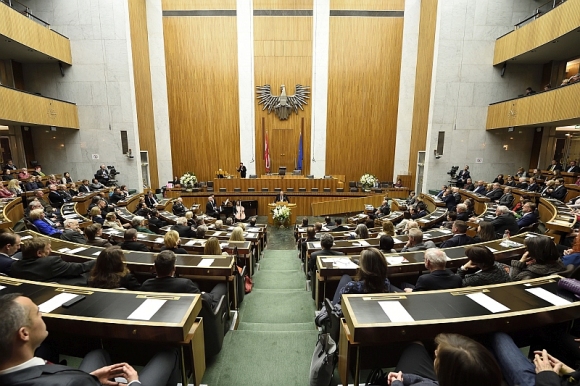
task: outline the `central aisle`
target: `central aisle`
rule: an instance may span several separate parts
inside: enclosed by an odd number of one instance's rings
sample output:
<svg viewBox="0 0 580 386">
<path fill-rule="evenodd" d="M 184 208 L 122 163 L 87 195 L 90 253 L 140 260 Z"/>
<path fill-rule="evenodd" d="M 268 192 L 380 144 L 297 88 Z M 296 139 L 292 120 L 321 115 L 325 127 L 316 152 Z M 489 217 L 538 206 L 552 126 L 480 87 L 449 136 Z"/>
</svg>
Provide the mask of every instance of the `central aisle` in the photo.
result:
<svg viewBox="0 0 580 386">
<path fill-rule="evenodd" d="M 317 338 L 317 332 L 314 322 L 314 304 L 310 292 L 305 290 L 305 279 L 300 267 L 292 229 L 270 229 L 268 235 L 268 245 L 260 262 L 260 270 L 254 274 L 254 289 L 245 297 L 240 309 L 240 322 L 237 330 L 228 332 L 221 352 L 208 366 L 202 382 L 210 386 L 234 385 L 239 386 L 273 385 L 300 386 L 308 385 L 310 362 Z"/>
</svg>

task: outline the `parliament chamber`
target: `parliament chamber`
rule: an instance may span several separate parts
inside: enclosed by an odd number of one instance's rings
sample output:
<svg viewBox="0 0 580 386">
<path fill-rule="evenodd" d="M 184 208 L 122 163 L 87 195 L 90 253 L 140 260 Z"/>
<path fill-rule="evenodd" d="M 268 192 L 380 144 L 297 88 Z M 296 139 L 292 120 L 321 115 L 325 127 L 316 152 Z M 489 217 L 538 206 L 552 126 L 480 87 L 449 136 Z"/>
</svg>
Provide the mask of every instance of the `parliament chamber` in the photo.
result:
<svg viewBox="0 0 580 386">
<path fill-rule="evenodd" d="M 574 36 L 580 27 L 580 0 L 551 1 L 441 0 L 138 0 L 114 1 L 0 0 L 0 161 L 3 173 L 0 204 L 0 252 L 0 296 L 20 293 L 40 307 L 49 335 L 45 345 L 73 367 L 91 350 L 100 348 L 112 353 L 112 360 L 142 367 L 157 353 L 167 349 L 177 352 L 180 383 L 198 385 L 303 385 L 313 380 L 312 349 L 326 335 L 336 342 L 336 354 L 329 354 L 329 385 L 362 384 L 372 370 L 394 368 L 408 343 L 420 339 L 429 347 L 439 333 L 455 333 L 478 339 L 494 333 L 530 334 L 523 347 L 534 347 L 540 331 L 562 328 L 570 338 L 578 336 L 578 300 L 561 286 L 579 277 L 580 153 L 579 136 L 580 52 Z M 454 278 L 479 274 L 471 254 L 480 251 L 510 278 L 506 282 L 450 289 L 414 290 L 434 273 L 432 248 L 444 254 L 443 270 Z M 9 271 L 31 259 L 26 249 L 40 242 L 58 264 L 93 267 L 74 280 L 31 280 L 33 272 Z M 123 284 L 134 280 L 132 289 L 118 283 L 108 289 L 93 287 L 98 261 L 121 249 Z M 163 279 L 162 257 L 172 255 L 170 277 L 195 288 L 191 293 L 143 290 L 140 286 Z M 382 261 L 372 274 L 383 275 L 391 293 L 367 291 L 366 264 L 376 250 Z M 550 271 L 533 268 L 556 251 L 560 255 Z M 516 274 L 531 264 L 533 275 L 521 281 Z M 534 255 L 538 240 L 546 243 L 545 256 Z M 6 366 L 0 354 L 0 384 Z"/>
</svg>

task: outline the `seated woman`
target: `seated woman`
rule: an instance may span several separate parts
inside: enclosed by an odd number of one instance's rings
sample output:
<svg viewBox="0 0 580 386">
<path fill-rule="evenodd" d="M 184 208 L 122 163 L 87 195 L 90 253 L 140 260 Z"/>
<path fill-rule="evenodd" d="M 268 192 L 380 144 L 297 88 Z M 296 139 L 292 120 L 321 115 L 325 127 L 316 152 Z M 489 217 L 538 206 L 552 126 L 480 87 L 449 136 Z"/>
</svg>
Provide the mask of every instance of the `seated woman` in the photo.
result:
<svg viewBox="0 0 580 386">
<path fill-rule="evenodd" d="M 68 189 L 69 194 L 73 197 L 78 196 L 79 192 L 77 187 L 75 183 L 73 182 L 71 182 Z"/>
<path fill-rule="evenodd" d="M 64 184 L 68 184 L 73 183 L 72 179 L 69 172 L 64 172 L 63 175 L 62 179 L 61 177 L 61 182 Z"/>
<path fill-rule="evenodd" d="M 13 193 L 4 186 L 5 185 L 0 184 L 0 198 L 11 198 L 15 196 L 15 194 Z"/>
<path fill-rule="evenodd" d="M 236 222 L 242 222 L 246 220 L 245 209 L 241 204 L 241 201 L 236 201 L 236 205 L 234 206 L 233 213 Z"/>
<path fill-rule="evenodd" d="M 518 179 L 522 177 L 527 177 L 527 174 L 524 168 L 523 167 L 519 167 L 515 175 Z"/>
<path fill-rule="evenodd" d="M 490 241 L 495 240 L 497 237 L 495 232 L 494 227 L 491 222 L 481 221 L 478 225 L 477 232 L 474 238 L 474 243 L 478 243 Z"/>
<path fill-rule="evenodd" d="M 176 254 L 187 254 L 186 250 L 180 247 L 180 237 L 178 232 L 174 230 L 170 230 L 165 234 L 164 239 L 164 245 L 161 249 L 161 251 L 168 250 L 172 251 Z"/>
<path fill-rule="evenodd" d="M 493 254 L 488 248 L 481 246 L 470 246 L 465 251 L 466 255 L 469 259 L 469 261 L 458 269 L 457 273 L 462 279 L 462 287 L 473 286 L 478 286 L 503 283 L 510 281 L 510 276 L 503 267 L 503 266 L 496 262 Z M 467 272 L 472 269 L 478 269 L 478 271 L 472 274 L 467 274 Z"/>
<path fill-rule="evenodd" d="M 97 258 L 96 262 L 89 275 L 88 284 L 91 287 L 108 289 L 123 288 L 130 290 L 138 290 L 141 285 L 134 276 L 128 269 L 126 265 L 123 251 L 118 247 L 111 247 L 102 251 Z"/>
<path fill-rule="evenodd" d="M 388 235 L 382 235 L 380 238 L 379 243 L 380 251 L 383 253 L 395 253 L 397 252 L 394 248 L 393 250 L 394 245 L 394 241 L 392 236 Z"/>
<path fill-rule="evenodd" d="M 516 186 L 516 182 L 513 176 L 509 175 L 508 174 L 507 181 L 505 183 L 506 186 L 514 187 Z"/>
<path fill-rule="evenodd" d="M 243 230 L 241 227 L 237 227 L 236 225 L 232 231 L 229 241 L 245 241 L 245 239 L 243 235 Z"/>
<path fill-rule="evenodd" d="M 496 183 L 496 182 L 500 184 L 501 185 L 505 184 L 504 183 L 504 176 L 503 174 L 499 174 L 492 182 L 492 183 Z"/>
<path fill-rule="evenodd" d="M 154 234 L 156 233 L 148 229 L 145 225 L 145 221 L 144 217 L 140 216 L 135 216 L 131 221 L 131 226 L 139 232 L 143 233 Z"/>
<path fill-rule="evenodd" d="M 452 229 L 453 225 L 453 224 L 457 219 L 457 212 L 453 211 L 448 211 L 447 214 L 446 219 L 447 220 L 442 223 L 442 228 L 446 228 L 450 230 Z"/>
<path fill-rule="evenodd" d="M 88 226 L 85 230 L 85 234 L 87 238 L 87 244 L 92 246 L 103 247 L 107 248 L 113 245 L 107 240 L 101 237 L 103 232 L 102 231 L 102 225 L 98 223 L 95 223 Z"/>
<path fill-rule="evenodd" d="M 382 226 L 382 230 L 378 235 L 377 237 L 382 237 L 380 236 L 387 235 L 393 237 L 395 236 L 395 228 L 393 224 L 390 220 L 384 220 Z"/>
<path fill-rule="evenodd" d="M 408 234 L 410 229 L 419 229 L 418 223 L 415 221 L 408 221 L 402 233 L 406 235 Z"/>
<path fill-rule="evenodd" d="M 52 236 L 50 237 L 60 238 L 63 230 L 56 229 L 50 224 L 46 221 L 45 216 L 44 209 L 35 209 L 30 212 L 29 217 L 31 222 L 35 225 L 39 232 L 45 235 Z"/>
<path fill-rule="evenodd" d="M 30 178 L 30 174 L 28 172 L 27 168 L 22 168 L 20 172 L 18 174 L 18 179 L 22 180 L 26 180 L 26 179 Z"/>
<path fill-rule="evenodd" d="M 205 244 L 204 249 L 204 255 L 226 255 L 229 253 L 225 252 L 222 252 L 222 250 L 219 241 L 216 237 L 210 237 Z"/>
<path fill-rule="evenodd" d="M 402 188 L 403 186 L 402 180 L 401 179 L 397 179 L 396 183 L 394 184 L 394 188 Z"/>
<path fill-rule="evenodd" d="M 365 239 L 369 238 L 369 234 L 367 226 L 363 224 L 358 224 L 356 228 L 355 229 L 355 236 L 351 235 L 350 234 L 349 239 Z"/>
<path fill-rule="evenodd" d="M 563 251 L 562 262 L 565 265 L 573 264 L 576 267 L 580 266 L 580 233 L 578 233 L 574 239 L 572 247 Z"/>
<path fill-rule="evenodd" d="M 440 334 L 434 339 L 437 346 L 435 353 L 435 359 L 433 360 L 423 345 L 419 342 L 412 343 L 405 349 L 398 362 L 395 371 L 388 374 L 387 384 L 391 386 L 416 385 L 425 386 L 462 386 L 466 385 L 475 386 L 500 386 L 502 382 L 502 373 L 493 355 L 483 345 L 465 336 L 454 334 Z"/>
<path fill-rule="evenodd" d="M 14 179 L 11 179 L 8 184 L 7 189 L 16 196 L 18 196 L 23 193 L 23 191 L 20 185 L 18 180 Z"/>
<path fill-rule="evenodd" d="M 102 225 L 105 227 L 112 228 L 117 230 L 124 231 L 125 229 L 121 223 L 117 218 L 115 213 L 111 212 L 106 215 L 106 218 Z"/>
<path fill-rule="evenodd" d="M 524 244 L 526 247 L 526 251 L 520 260 L 511 260 L 510 276 L 511 280 L 525 280 L 545 276 L 564 271 L 566 267 L 559 258 L 559 253 L 552 239 L 544 236 L 537 236 L 524 239 Z"/>
<path fill-rule="evenodd" d="M 191 227 L 193 226 L 194 228 L 196 225 L 196 218 L 195 214 L 191 211 L 187 211 L 185 214 L 185 217 L 187 221 L 187 225 Z"/>
<path fill-rule="evenodd" d="M 342 294 L 386 293 L 391 291 L 391 286 L 387 276 L 387 263 L 383 254 L 377 248 L 369 248 L 362 251 L 360 256 L 358 273 L 354 281 L 349 275 L 343 275 L 339 283 L 333 299 L 333 304 L 340 303 Z"/>
<path fill-rule="evenodd" d="M 45 186 L 48 186 L 52 184 L 57 185 L 58 183 L 58 182 L 54 174 L 50 174 L 46 183 Z"/>
<path fill-rule="evenodd" d="M 88 217 L 95 223 L 104 224 L 104 220 L 102 217 L 102 213 L 101 209 L 97 206 L 93 206 L 89 212 L 89 216 Z"/>
</svg>

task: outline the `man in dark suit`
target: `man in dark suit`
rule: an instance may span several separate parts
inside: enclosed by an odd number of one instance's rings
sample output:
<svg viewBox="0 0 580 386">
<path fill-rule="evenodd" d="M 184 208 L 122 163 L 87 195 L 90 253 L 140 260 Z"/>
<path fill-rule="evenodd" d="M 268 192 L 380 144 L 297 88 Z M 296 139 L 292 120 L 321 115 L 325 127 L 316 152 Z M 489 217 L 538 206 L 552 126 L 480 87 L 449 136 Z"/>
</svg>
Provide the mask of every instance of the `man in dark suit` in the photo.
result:
<svg viewBox="0 0 580 386">
<path fill-rule="evenodd" d="M 208 197 L 208 201 L 206 204 L 206 209 L 205 214 L 210 217 L 219 218 L 220 208 L 216 205 L 215 201 L 215 197 L 213 194 Z"/>
<path fill-rule="evenodd" d="M 566 167 L 565 172 L 572 173 L 579 173 L 580 171 L 580 166 L 579 168 L 576 164 L 576 161 L 570 161 L 569 165 Z"/>
<path fill-rule="evenodd" d="M 556 179 L 555 181 L 555 185 L 553 190 L 550 194 L 551 197 L 558 200 L 563 201 L 564 201 L 565 197 L 566 197 L 567 191 L 566 187 L 564 185 L 564 181 L 561 179 Z"/>
<path fill-rule="evenodd" d="M 425 250 L 425 266 L 430 272 L 429 274 L 421 275 L 418 279 L 414 288 L 404 288 L 405 292 L 434 290 L 459 288 L 462 286 L 462 282 L 461 278 L 450 270 L 445 268 L 446 262 L 448 258 L 444 251 L 436 248 Z"/>
<path fill-rule="evenodd" d="M 532 177 L 531 177 L 528 185 L 527 190 L 533 192 L 537 192 L 540 190 L 540 186 L 537 183 L 536 178 Z"/>
<path fill-rule="evenodd" d="M 157 275 L 157 277 L 145 281 L 140 288 L 141 291 L 154 292 L 185 293 L 202 293 L 202 299 L 208 302 L 212 307 L 212 311 L 218 305 L 222 296 L 226 294 L 226 287 L 225 283 L 219 283 L 212 289 L 211 293 L 201 292 L 197 284 L 186 278 L 178 278 L 174 277 L 175 273 L 175 264 L 176 258 L 173 251 L 166 250 L 161 252 L 157 255 L 154 263 Z"/>
<path fill-rule="evenodd" d="M 442 196 L 442 201 L 446 204 L 448 211 L 456 211 L 456 206 L 460 203 L 461 199 L 459 192 L 459 188 L 455 187 L 448 189 Z"/>
<path fill-rule="evenodd" d="M 63 240 L 81 244 L 86 244 L 87 242 L 85 238 L 81 232 L 80 234 L 80 229 L 78 221 L 74 219 L 66 219 L 64 222 L 64 229 L 62 233 L 60 238 Z"/>
<path fill-rule="evenodd" d="M 426 205 L 423 202 L 419 202 L 421 203 L 417 204 L 416 208 L 411 208 L 410 212 L 411 214 L 411 218 L 413 219 L 417 219 L 426 216 L 428 213 L 426 209 Z"/>
<path fill-rule="evenodd" d="M 561 164 L 556 160 L 555 159 L 551 161 L 551 163 L 546 169 L 550 171 L 560 170 L 560 172 L 563 168 Z"/>
<path fill-rule="evenodd" d="M 149 252 L 150 250 L 146 245 L 142 243 L 137 241 L 137 237 L 138 231 L 132 228 L 125 231 L 124 236 L 124 242 L 120 245 L 121 249 L 126 250 L 138 251 L 145 252 Z"/>
<path fill-rule="evenodd" d="M 150 190 L 145 198 L 145 202 L 148 208 L 154 209 L 159 203 L 156 198 L 153 192 L 153 191 Z"/>
<path fill-rule="evenodd" d="M 167 225 L 167 223 L 159 218 L 159 213 L 157 209 L 152 209 L 150 212 L 150 216 L 148 220 L 148 223 L 156 226 L 157 228 L 161 228 Z"/>
<path fill-rule="evenodd" d="M 502 237 L 507 229 L 510 233 L 510 235 L 516 235 L 519 229 L 517 222 L 511 211 L 505 206 L 499 205 L 496 209 L 496 218 L 490 222 L 494 227 L 495 232 L 498 237 Z"/>
<path fill-rule="evenodd" d="M 470 191 L 473 191 L 475 189 L 475 185 L 473 183 L 471 178 L 467 178 L 465 185 L 464 184 L 463 189 Z"/>
<path fill-rule="evenodd" d="M 483 195 L 485 194 L 485 185 L 484 181 L 480 180 L 477 183 L 477 185 L 473 191 L 475 193 Z"/>
<path fill-rule="evenodd" d="M 281 190 L 278 195 L 276 195 L 274 202 L 289 202 L 288 196 L 286 195 L 285 194 L 283 190 Z"/>
<path fill-rule="evenodd" d="M 498 205 L 501 205 L 506 206 L 511 209 L 514 199 L 514 197 L 512 193 L 512 188 L 508 187 L 507 186 L 504 190 L 504 194 L 502 195 L 498 201 Z"/>
<path fill-rule="evenodd" d="M 194 238 L 196 237 L 196 233 L 191 227 L 187 225 L 187 219 L 184 217 L 180 217 L 176 220 L 176 224 L 171 227 L 171 230 L 174 230 L 178 232 L 180 237 L 190 238 Z"/>
<path fill-rule="evenodd" d="M 470 178 L 469 166 L 467 165 L 465 165 L 464 169 L 459 172 L 457 176 L 457 187 L 462 188 L 466 182 L 468 178 Z"/>
<path fill-rule="evenodd" d="M 380 207 L 376 209 L 374 214 L 375 216 L 375 218 L 380 218 L 390 214 L 390 208 L 387 200 L 383 200 L 383 201 Z"/>
<path fill-rule="evenodd" d="M 20 243 L 21 241 L 20 236 L 10 232 L 4 232 L 0 234 L 0 273 L 9 274 L 11 266 L 17 260 L 12 257 L 18 250 L 20 247 Z"/>
<path fill-rule="evenodd" d="M 48 336 L 47 330 L 38 307 L 29 298 L 16 294 L 0 295 L 0 329 L 3 333 L 0 348 L 0 385 L 22 385 L 47 386 L 52 385 L 89 386 L 112 385 L 117 383 L 109 380 L 118 377 L 126 378 L 127 384 L 138 385 L 176 385 L 179 379 L 179 356 L 177 350 L 164 351 L 156 354 L 142 371 L 142 379 L 128 363 L 111 364 L 109 355 L 103 350 L 96 350 L 91 352 L 86 356 L 78 369 L 47 363 L 44 359 L 33 356 L 36 350 Z"/>
<path fill-rule="evenodd" d="M 496 183 L 493 184 L 493 188 L 491 192 L 487 193 L 486 195 L 491 201 L 495 201 L 499 200 L 502 196 L 504 194 L 500 184 L 496 182 Z"/>
<path fill-rule="evenodd" d="M 469 217 L 467 205 L 463 204 L 458 204 L 456 208 L 456 211 L 457 215 L 456 220 L 465 221 L 465 222 L 469 220 Z"/>
<path fill-rule="evenodd" d="M 335 229 L 334 227 L 333 232 L 342 232 L 347 231 L 350 229 L 342 224 L 342 219 L 340 218 L 336 218 L 335 221 Z"/>
<path fill-rule="evenodd" d="M 83 193 L 87 194 L 91 192 L 91 191 L 88 179 L 84 179 L 83 181 L 82 179 L 82 183 L 79 187 L 79 193 Z"/>
<path fill-rule="evenodd" d="M 317 256 L 327 256 L 344 255 L 344 253 L 337 251 L 331 249 L 334 244 L 334 238 L 331 234 L 327 233 L 322 233 L 320 237 L 320 243 L 322 250 L 311 253 L 310 258 L 308 261 L 308 271 L 311 282 L 312 296 L 314 300 L 315 296 L 315 286 L 316 274 L 315 276 Z"/>
<path fill-rule="evenodd" d="M 440 245 L 440 248 L 446 248 L 459 246 L 473 244 L 474 242 L 473 238 L 470 237 L 465 234 L 467 230 L 468 226 L 465 222 L 460 220 L 456 220 L 453 224 L 452 231 L 454 235 L 453 237 L 447 240 Z"/>
<path fill-rule="evenodd" d="M 61 196 L 57 191 L 57 186 L 53 184 L 51 184 L 47 187 L 49 188 L 48 198 L 52 207 L 57 208 L 61 208 L 65 201 L 64 202 L 64 197 Z"/>
<path fill-rule="evenodd" d="M 241 173 L 240 174 L 240 178 L 246 178 L 247 169 L 241 161 L 240 164 L 238 168 L 237 167 L 237 172 Z"/>
<path fill-rule="evenodd" d="M 529 201 L 523 205 L 522 210 L 522 216 L 517 222 L 519 229 L 533 224 L 538 221 L 538 215 L 536 211 L 536 206 L 533 202 Z"/>
<path fill-rule="evenodd" d="M 179 197 L 173 201 L 172 211 L 174 215 L 179 216 L 184 216 L 187 210 L 183 204 L 182 199 L 183 198 Z"/>
<path fill-rule="evenodd" d="M 109 182 L 110 178 L 110 175 L 106 165 L 102 164 L 99 169 L 96 173 L 95 176 L 98 181 L 102 184 L 106 186 Z"/>
<path fill-rule="evenodd" d="M 120 201 L 124 200 L 125 198 L 125 196 L 121 191 L 119 187 L 116 187 L 114 190 L 113 194 L 109 197 L 109 202 L 112 204 L 116 204 Z"/>
<path fill-rule="evenodd" d="M 77 285 L 87 285 L 87 278 L 83 275 L 91 270 L 94 265 L 96 260 L 92 260 L 82 263 L 76 263 L 66 262 L 58 256 L 50 256 L 51 250 L 51 242 L 49 238 L 41 237 L 36 237 L 22 244 L 22 258 L 11 265 L 10 275 L 16 278 L 28 280 L 47 282 L 58 282 L 62 284 Z"/>
</svg>

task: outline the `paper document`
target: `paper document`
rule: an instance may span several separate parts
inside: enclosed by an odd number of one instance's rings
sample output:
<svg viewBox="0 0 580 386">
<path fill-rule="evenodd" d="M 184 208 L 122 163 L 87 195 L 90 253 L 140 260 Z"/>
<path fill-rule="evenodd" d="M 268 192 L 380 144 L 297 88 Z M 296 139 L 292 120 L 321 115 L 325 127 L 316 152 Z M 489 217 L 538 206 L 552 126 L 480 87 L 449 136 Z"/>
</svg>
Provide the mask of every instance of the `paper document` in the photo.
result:
<svg viewBox="0 0 580 386">
<path fill-rule="evenodd" d="M 99 254 L 103 251 L 98 251 L 96 252 L 91 255 L 96 256 L 101 255 Z"/>
<path fill-rule="evenodd" d="M 137 236 L 137 238 L 141 238 L 139 239 L 144 238 L 147 236 L 144 234 L 138 233 Z"/>
<path fill-rule="evenodd" d="M 571 304 L 568 300 L 562 298 L 542 288 L 538 287 L 525 290 L 544 300 L 556 306 Z"/>
<path fill-rule="evenodd" d="M 156 243 L 162 243 L 164 242 L 164 238 L 163 237 L 159 237 L 154 240 Z"/>
<path fill-rule="evenodd" d="M 156 312 L 163 306 L 166 300 L 156 299 L 147 299 L 132 313 L 128 317 L 128 319 L 149 320 L 153 317 Z"/>
<path fill-rule="evenodd" d="M 0 290 L 5 289 L 3 288 L 7 288 L 4 286 L 0 286 Z"/>
<path fill-rule="evenodd" d="M 510 309 L 495 300 L 482 292 L 471 294 L 465 295 L 469 298 L 482 306 L 490 311 L 490 312 L 495 313 L 509 311 Z"/>
<path fill-rule="evenodd" d="M 185 246 L 193 246 L 195 244 L 196 240 L 191 240 L 186 243 L 185 242 Z"/>
<path fill-rule="evenodd" d="M 440 232 L 446 234 L 451 234 L 452 232 L 451 230 L 445 229 L 440 229 Z"/>
<path fill-rule="evenodd" d="M 313 242 L 311 243 L 313 248 L 317 249 L 321 248 L 321 243 L 319 242 Z"/>
<path fill-rule="evenodd" d="M 394 237 L 393 237 L 393 240 L 395 244 L 397 243 L 401 243 L 404 242 L 399 239 Z"/>
<path fill-rule="evenodd" d="M 359 240 L 359 245 L 364 246 L 362 247 L 367 247 L 371 245 L 365 240 Z"/>
<path fill-rule="evenodd" d="M 378 301 L 379 304 L 385 313 L 392 323 L 409 322 L 413 322 L 414 320 L 412 316 L 408 312 L 402 305 L 399 301 Z"/>
<path fill-rule="evenodd" d="M 341 258 L 333 261 L 333 265 L 337 268 L 348 269 L 354 269 L 358 268 L 358 265 L 352 262 L 350 259 L 346 258 Z"/>
<path fill-rule="evenodd" d="M 76 254 L 77 253 L 85 250 L 89 248 L 85 247 L 79 247 L 74 249 L 73 249 L 69 251 L 69 253 Z"/>
<path fill-rule="evenodd" d="M 210 267 L 214 261 L 216 259 L 202 259 L 198 265 L 198 267 Z"/>
<path fill-rule="evenodd" d="M 75 218 L 78 216 L 75 214 L 66 214 L 62 216 L 63 218 L 68 219 Z"/>
<path fill-rule="evenodd" d="M 226 242 L 224 243 L 220 243 L 221 248 L 224 249 L 222 248 L 227 248 L 229 245 L 230 244 Z"/>
<path fill-rule="evenodd" d="M 22 236 L 21 238 L 21 242 L 23 240 L 31 239 L 33 237 L 30 235 L 25 235 L 27 236 Z"/>
<path fill-rule="evenodd" d="M 488 246 L 486 247 L 493 253 L 497 252 L 497 249 L 492 248 Z"/>
<path fill-rule="evenodd" d="M 62 248 L 57 251 L 63 253 L 70 252 L 70 249 L 68 248 Z"/>
<path fill-rule="evenodd" d="M 403 263 L 408 262 L 408 260 L 402 256 L 386 256 L 387 263 L 390 265 L 399 264 Z"/>
<path fill-rule="evenodd" d="M 39 305 L 40 312 L 45 313 L 49 313 L 60 307 L 63 304 L 77 296 L 77 294 L 62 293 L 55 296 L 49 300 Z"/>
</svg>

